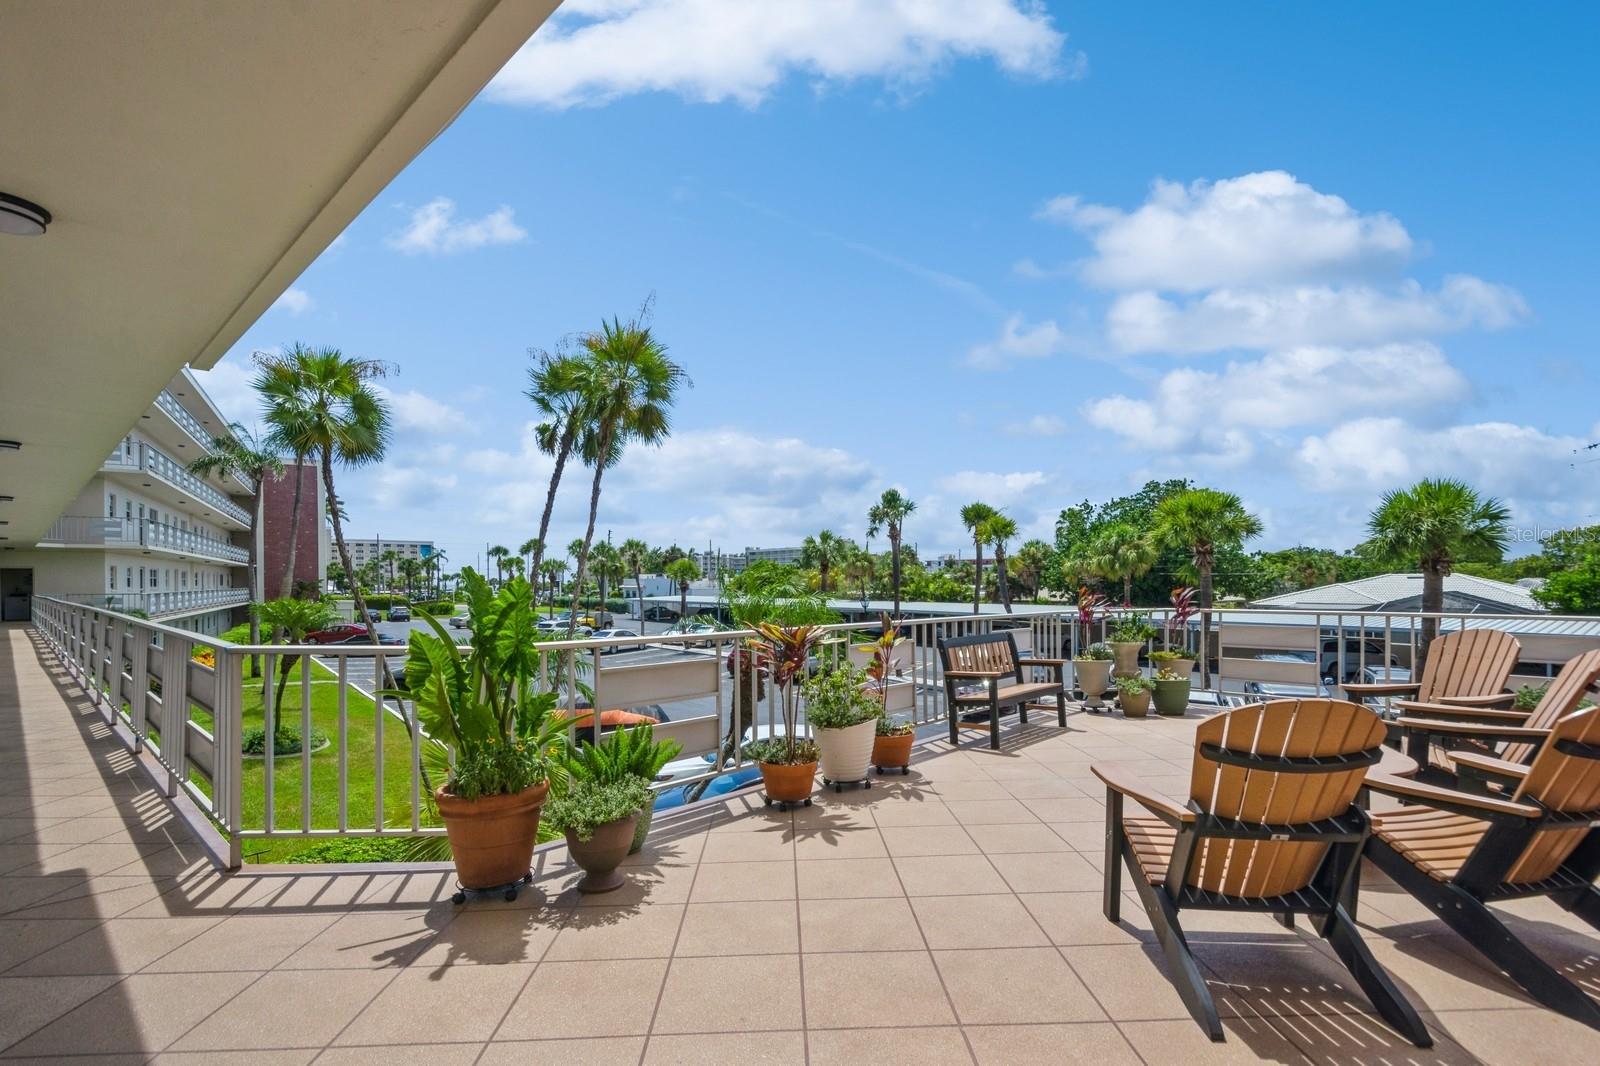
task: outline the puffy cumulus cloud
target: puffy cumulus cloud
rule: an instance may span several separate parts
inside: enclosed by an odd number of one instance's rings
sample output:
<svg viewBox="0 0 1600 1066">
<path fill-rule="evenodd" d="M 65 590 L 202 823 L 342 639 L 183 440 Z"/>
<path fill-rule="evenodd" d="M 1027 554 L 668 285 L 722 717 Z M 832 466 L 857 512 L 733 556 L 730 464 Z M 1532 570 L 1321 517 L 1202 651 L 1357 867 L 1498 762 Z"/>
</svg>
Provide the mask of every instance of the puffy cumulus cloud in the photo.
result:
<svg viewBox="0 0 1600 1066">
<path fill-rule="evenodd" d="M 966 470 L 953 473 L 940 479 L 937 486 L 942 492 L 966 502 L 980 500 L 998 508 L 1008 508 L 1018 505 L 1049 483 L 1049 476 L 1041 471 L 1008 472 L 1003 473 Z"/>
<path fill-rule="evenodd" d="M 471 432 L 474 428 L 461 410 L 414 390 L 400 392 L 378 385 L 376 390 L 388 401 L 396 429 L 435 434 Z"/>
<path fill-rule="evenodd" d="M 966 355 L 967 364 L 976 368 L 991 369 L 1005 366 L 1015 361 L 1043 359 L 1073 348 L 1073 341 L 1055 320 L 1046 320 L 1029 326 L 1022 315 L 1010 315 L 1003 324 L 996 339 L 973 346 Z"/>
<path fill-rule="evenodd" d="M 448 494 L 458 486 L 459 478 L 454 472 L 431 465 L 409 465 L 392 461 L 386 463 L 362 482 L 367 500 L 371 505 L 384 510 L 411 510 L 437 506 L 441 495 Z"/>
<path fill-rule="evenodd" d="M 527 231 L 517 224 L 511 207 L 503 205 L 486 215 L 474 220 L 456 219 L 456 203 L 447 197 L 438 197 L 412 211 L 408 223 L 386 240 L 389 247 L 406 254 L 452 254 L 491 245 L 516 243 L 526 239 Z"/>
<path fill-rule="evenodd" d="M 1320 435 L 1305 437 L 1294 454 L 1296 472 L 1303 484 L 1318 491 L 1376 493 L 1426 477 L 1448 476 L 1465 480 L 1481 492 L 1519 502 L 1584 499 L 1593 504 L 1595 494 L 1591 485 L 1576 485 L 1571 464 L 1573 452 L 1585 442 L 1577 437 L 1551 435 L 1532 427 L 1505 422 L 1485 422 L 1434 429 L 1419 428 L 1398 417 L 1368 417 L 1345 422 Z"/>
<path fill-rule="evenodd" d="M 1410 280 L 1386 289 L 1367 286 L 1293 286 L 1254 288 L 1220 288 L 1189 299 L 1170 299 L 1150 290 L 1118 296 L 1106 314 L 1106 331 L 1113 346 L 1126 353 L 1155 352 L 1194 354 L 1229 348 L 1267 349 L 1303 345 L 1356 345 L 1422 337 L 1474 327 L 1500 330 L 1527 316 L 1527 305 L 1515 290 L 1470 276 L 1451 275 L 1433 292 Z"/>
<path fill-rule="evenodd" d="M 315 301 L 307 291 L 291 286 L 272 304 L 270 310 L 285 310 L 293 315 L 298 316 L 316 307 Z"/>
<path fill-rule="evenodd" d="M 1231 362 L 1221 371 L 1180 368 L 1160 377 L 1145 400 L 1118 395 L 1089 402 L 1082 410 L 1087 421 L 1137 446 L 1163 452 L 1180 451 L 1210 456 L 1216 461 L 1239 462 L 1255 453 L 1254 435 L 1308 425 L 1329 425 L 1349 416 L 1442 411 L 1467 400 L 1472 387 L 1432 343 L 1413 343 L 1354 349 L 1307 347 L 1272 353 L 1259 360 Z"/>
<path fill-rule="evenodd" d="M 638 92 L 669 92 L 697 102 L 733 101 L 754 107 L 788 77 L 799 74 L 817 86 L 876 78 L 902 90 L 921 84 L 955 60 L 986 58 L 1011 75 L 1034 78 L 1083 75 L 1084 58 L 1064 55 L 1065 38 L 1038 0 L 808 0 L 802 3 L 754 2 L 750 0 L 568 0 L 548 25 L 530 39 L 487 88 L 491 100 L 556 108 L 602 103 Z"/>
<path fill-rule="evenodd" d="M 1095 253 L 1082 267 L 1086 280 L 1105 288 L 1194 292 L 1217 287 L 1316 281 L 1350 277 L 1404 263 L 1413 251 L 1413 240 L 1399 221 L 1386 213 L 1362 214 L 1337 195 L 1323 193 L 1283 171 L 1265 171 L 1213 182 L 1199 180 L 1188 185 L 1157 180 L 1146 202 L 1131 212 L 1087 202 L 1076 196 L 1057 197 L 1040 208 L 1039 217 L 1074 227 L 1088 235 Z"/>
<path fill-rule="evenodd" d="M 239 422 L 250 428 L 260 419 L 259 397 L 251 385 L 252 371 L 229 359 L 224 359 L 208 370 L 196 370 L 192 371 L 206 393 L 230 422 Z"/>
</svg>

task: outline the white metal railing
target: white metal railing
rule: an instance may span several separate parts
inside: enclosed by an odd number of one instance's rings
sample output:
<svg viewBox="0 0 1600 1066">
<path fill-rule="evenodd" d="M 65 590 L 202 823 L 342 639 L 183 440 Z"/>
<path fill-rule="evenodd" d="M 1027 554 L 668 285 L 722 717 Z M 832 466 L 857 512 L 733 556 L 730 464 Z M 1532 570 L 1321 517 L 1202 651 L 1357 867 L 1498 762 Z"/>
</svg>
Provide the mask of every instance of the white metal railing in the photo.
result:
<svg viewBox="0 0 1600 1066">
<path fill-rule="evenodd" d="M 176 489 L 203 502 L 240 525 L 248 528 L 251 518 L 249 512 L 232 501 L 225 493 L 189 472 L 187 468 L 149 443 L 124 441 L 108 458 L 102 466 L 103 470 L 115 472 L 139 471 L 159 479 Z"/>
<path fill-rule="evenodd" d="M 153 618 L 243 605 L 249 602 L 249 590 L 245 588 L 208 588 L 161 591 L 59 594 L 54 597 L 74 604 L 120 612 L 140 611 Z"/>
<path fill-rule="evenodd" d="M 366 644 L 244 647 L 55 596 L 34 600 L 35 625 L 111 719 L 119 716 L 139 744 L 150 748 L 168 775 L 168 792 L 185 789 L 226 834 L 236 866 L 249 842 L 357 836 L 414 836 L 440 833 L 426 796 L 433 781 L 411 705 L 374 699 L 380 656 L 399 674 L 405 649 Z M 541 682 L 575 718 L 585 705 L 579 694 L 587 686 L 598 708 L 671 709 L 655 730 L 684 743 L 683 760 L 703 757 L 704 767 L 656 784 L 659 791 L 753 770 L 739 749 L 751 735 L 783 735 L 778 693 L 747 670 L 734 677 L 731 662 L 751 633 L 722 631 L 704 634 L 541 642 Z M 1248 683 L 1319 685 L 1328 668 L 1347 680 L 1365 668 L 1404 669 L 1415 650 L 1421 614 L 1216 610 L 1210 648 L 1216 703 L 1271 696 L 1249 691 Z M 1030 609 L 1034 613 L 910 619 L 900 623 L 904 641 L 895 654 L 891 712 L 920 726 L 943 720 L 946 712 L 939 639 L 1009 629 L 1024 655 L 1071 658 L 1087 641 L 1104 638 L 1114 618 L 1080 626 L 1075 611 Z M 1546 681 L 1567 657 L 1600 645 L 1600 618 L 1434 614 L 1442 631 L 1467 626 L 1497 626 L 1518 631 L 1524 654 L 1513 681 Z M 246 760 L 240 746 L 247 724 L 257 728 L 280 686 L 273 680 L 286 658 L 292 666 L 283 692 L 286 718 L 305 735 L 326 732 L 327 748 Z M 856 640 L 873 638 L 877 621 L 826 626 L 819 662 L 861 657 Z M 1183 643 L 1197 649 L 1197 621 L 1187 631 L 1165 631 L 1144 650 Z M 261 678 L 246 676 L 253 656 L 261 657 Z M 214 667 L 193 660 L 197 649 L 207 649 Z M 1149 612 L 1159 625 L 1167 612 Z"/>
<path fill-rule="evenodd" d="M 170 391 L 163 389 L 156 398 L 155 405 L 188 433 L 191 438 L 207 450 L 211 449 L 213 437 Z"/>
<path fill-rule="evenodd" d="M 249 558 L 248 550 L 204 533 L 150 520 L 76 515 L 66 515 L 57 519 L 40 540 L 40 544 L 137 548 L 169 551 L 244 566 Z"/>
</svg>

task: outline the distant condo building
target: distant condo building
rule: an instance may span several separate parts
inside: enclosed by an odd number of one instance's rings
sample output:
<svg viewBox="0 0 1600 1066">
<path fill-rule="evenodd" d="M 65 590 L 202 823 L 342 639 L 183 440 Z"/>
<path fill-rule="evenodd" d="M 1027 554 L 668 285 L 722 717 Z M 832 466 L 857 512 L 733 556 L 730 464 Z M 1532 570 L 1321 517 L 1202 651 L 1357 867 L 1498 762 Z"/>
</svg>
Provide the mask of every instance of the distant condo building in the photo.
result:
<svg viewBox="0 0 1600 1066">
<path fill-rule="evenodd" d="M 694 553 L 694 559 L 705 577 L 713 578 L 721 574 L 738 574 L 756 562 L 770 562 L 782 565 L 800 565 L 803 548 L 797 547 L 765 548 L 747 547 L 741 552 L 733 553 L 710 549 Z"/>
<path fill-rule="evenodd" d="M 364 540 L 347 538 L 346 542 L 350 550 L 353 565 L 359 568 L 369 561 L 380 560 L 387 552 L 393 552 L 397 560 L 409 559 L 426 560 L 434 554 L 434 542 L 425 540 L 394 538 L 379 538 Z"/>
<path fill-rule="evenodd" d="M 155 621 L 215 636 L 236 623 L 250 598 L 249 535 L 254 499 L 250 485 L 238 478 L 199 477 L 189 472 L 187 464 L 211 451 L 214 437 L 228 435 L 228 422 L 186 368 L 157 396 L 50 527 L 33 544 L 9 545 L 0 554 L 0 619 L 18 621 L 31 619 L 33 595 L 51 596 L 128 612 L 142 612 Z"/>
</svg>

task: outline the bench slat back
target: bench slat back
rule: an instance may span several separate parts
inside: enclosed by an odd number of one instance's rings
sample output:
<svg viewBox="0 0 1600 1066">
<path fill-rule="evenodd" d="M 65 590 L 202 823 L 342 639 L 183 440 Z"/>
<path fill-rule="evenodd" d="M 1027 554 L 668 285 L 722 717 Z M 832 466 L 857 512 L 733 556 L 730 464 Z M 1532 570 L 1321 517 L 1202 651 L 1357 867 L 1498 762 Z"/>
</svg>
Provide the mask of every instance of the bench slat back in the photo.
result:
<svg viewBox="0 0 1600 1066">
<path fill-rule="evenodd" d="M 1010 635 L 1005 633 L 991 633 L 941 640 L 939 646 L 943 668 L 947 671 L 995 671 L 1011 674 L 1020 679 L 1016 647 Z"/>
</svg>

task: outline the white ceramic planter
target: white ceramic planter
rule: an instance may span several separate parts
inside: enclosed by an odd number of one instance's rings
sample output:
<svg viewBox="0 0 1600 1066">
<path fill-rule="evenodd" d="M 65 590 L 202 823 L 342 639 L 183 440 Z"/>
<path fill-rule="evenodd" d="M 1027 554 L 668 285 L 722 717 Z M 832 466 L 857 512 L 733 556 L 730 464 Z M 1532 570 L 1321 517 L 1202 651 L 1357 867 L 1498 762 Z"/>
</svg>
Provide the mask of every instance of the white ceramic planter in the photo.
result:
<svg viewBox="0 0 1600 1066">
<path fill-rule="evenodd" d="M 821 776 L 828 782 L 853 782 L 867 779 L 877 721 L 870 719 L 858 724 L 840 729 L 814 729 L 813 734 L 820 751 Z"/>
<path fill-rule="evenodd" d="M 1105 693 L 1110 686 L 1113 662 L 1109 660 L 1074 660 L 1073 665 L 1077 687 L 1083 692 L 1087 701 L 1096 705 L 1100 704 Z"/>
</svg>

